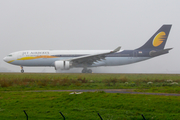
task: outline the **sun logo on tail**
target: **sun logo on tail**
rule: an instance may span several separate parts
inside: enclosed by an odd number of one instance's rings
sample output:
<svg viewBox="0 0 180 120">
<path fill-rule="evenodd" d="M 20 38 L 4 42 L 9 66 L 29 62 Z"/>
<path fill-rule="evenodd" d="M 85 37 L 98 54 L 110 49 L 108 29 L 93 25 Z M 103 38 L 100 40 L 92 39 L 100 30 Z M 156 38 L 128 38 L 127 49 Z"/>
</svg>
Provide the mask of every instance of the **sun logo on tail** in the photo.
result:
<svg viewBox="0 0 180 120">
<path fill-rule="evenodd" d="M 167 38 L 166 33 L 162 31 L 163 32 L 158 33 L 155 37 L 153 41 L 153 46 L 156 47 L 157 47 L 162 44 L 165 39 Z"/>
</svg>

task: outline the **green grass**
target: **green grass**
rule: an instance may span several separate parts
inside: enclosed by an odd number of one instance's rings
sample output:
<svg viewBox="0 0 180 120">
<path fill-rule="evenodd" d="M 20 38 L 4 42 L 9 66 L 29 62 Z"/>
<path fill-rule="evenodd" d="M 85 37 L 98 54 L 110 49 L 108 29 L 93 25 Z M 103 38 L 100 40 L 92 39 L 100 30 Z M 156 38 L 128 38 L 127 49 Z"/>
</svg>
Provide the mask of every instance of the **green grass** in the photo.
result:
<svg viewBox="0 0 180 120">
<path fill-rule="evenodd" d="M 103 120 L 143 120 L 141 113 L 145 116 L 147 120 L 161 120 L 159 119 L 168 120 L 175 120 L 179 119 L 180 115 L 180 104 L 179 106 L 180 97 L 172 96 L 145 95 L 125 94 L 114 93 L 96 92 L 91 92 L 83 93 L 78 95 L 76 94 L 70 95 L 69 92 L 31 92 L 31 90 L 60 90 L 71 89 L 69 90 L 78 89 L 132 89 L 139 92 L 152 92 L 175 93 L 180 93 L 180 75 L 176 74 L 40 74 L 30 73 L 26 74 L 8 73 L 0 73 L 0 120 L 27 120 L 23 110 L 26 110 L 30 120 L 48 120 L 63 119 L 59 112 L 60 111 L 63 113 L 67 120 L 100 120 L 97 114 L 98 112 L 102 116 Z"/>
<path fill-rule="evenodd" d="M 91 92 L 79 94 L 78 95 L 74 94 L 70 95 L 69 92 L 23 92 L 21 91 L 17 92 L 1 92 L 0 97 L 0 120 L 27 120 L 23 110 L 26 110 L 30 120 L 48 120 L 63 119 L 59 112 L 60 111 L 63 113 L 67 120 L 100 120 L 97 114 L 99 112 L 104 120 L 142 120 L 141 113 L 145 116 L 147 120 L 151 120 L 155 119 L 156 120 L 160 119 L 167 120 L 175 120 L 179 119 L 180 113 L 180 104 L 179 106 L 180 97 L 172 96 L 143 95 L 121 94 L 114 93 L 114 94 L 107 93 L 101 92 L 95 92 L 91 93 Z"/>
<path fill-rule="evenodd" d="M 44 74 L 28 73 L 24 74 L 14 73 L 0 73 L 0 91 L 14 91 L 35 90 L 54 90 L 77 89 L 134 89 L 134 91 L 141 92 L 153 92 L 172 93 L 180 93 L 180 75 L 178 74 Z M 171 80 L 170 82 L 166 80 Z M 148 83 L 151 82 L 153 83 Z"/>
</svg>

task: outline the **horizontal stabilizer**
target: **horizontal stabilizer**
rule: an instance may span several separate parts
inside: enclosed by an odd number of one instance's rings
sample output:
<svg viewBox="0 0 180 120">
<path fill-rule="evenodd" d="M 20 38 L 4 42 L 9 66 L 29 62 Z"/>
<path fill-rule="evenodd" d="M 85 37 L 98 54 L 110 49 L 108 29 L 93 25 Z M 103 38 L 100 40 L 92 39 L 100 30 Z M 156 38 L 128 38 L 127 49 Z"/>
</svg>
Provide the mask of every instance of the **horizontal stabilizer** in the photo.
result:
<svg viewBox="0 0 180 120">
<path fill-rule="evenodd" d="M 169 48 L 167 49 L 166 49 L 158 51 L 152 51 L 150 52 L 150 56 L 153 57 L 160 55 L 165 54 L 169 52 L 169 50 L 173 49 L 174 48 Z"/>
</svg>

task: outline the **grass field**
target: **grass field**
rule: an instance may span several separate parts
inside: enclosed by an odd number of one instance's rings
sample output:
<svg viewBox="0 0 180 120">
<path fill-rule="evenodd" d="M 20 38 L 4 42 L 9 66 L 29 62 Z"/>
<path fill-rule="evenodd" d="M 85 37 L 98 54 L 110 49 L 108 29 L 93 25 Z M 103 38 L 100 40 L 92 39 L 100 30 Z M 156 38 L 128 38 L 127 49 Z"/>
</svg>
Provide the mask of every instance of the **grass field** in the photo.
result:
<svg viewBox="0 0 180 120">
<path fill-rule="evenodd" d="M 0 73 L 0 120 L 27 120 L 23 110 L 26 110 L 30 120 L 48 120 L 63 119 L 59 112 L 60 111 L 63 113 L 67 120 L 100 120 L 97 114 L 98 112 L 102 116 L 103 120 L 143 120 L 141 113 L 145 116 L 147 120 L 178 120 L 180 117 L 180 104 L 179 106 L 180 97 L 176 96 L 168 96 L 148 95 L 126 94 L 113 93 L 97 92 L 90 92 L 79 94 L 69 94 L 69 92 L 35 92 L 35 90 L 44 90 L 85 89 L 119 89 L 123 88 L 133 89 L 134 91 L 153 92 L 176 93 L 180 93 L 180 76 L 172 74 L 173 75 L 161 74 L 30 74 Z"/>
<path fill-rule="evenodd" d="M 63 113 L 67 120 L 100 120 L 97 114 L 99 112 L 104 120 L 142 120 L 141 113 L 145 116 L 147 120 L 154 120 L 152 119 L 159 120 L 161 119 L 166 120 L 178 120 L 180 115 L 180 104 L 179 106 L 180 97 L 172 96 L 137 95 L 127 94 L 116 94 L 118 93 L 113 94 L 101 92 L 96 93 L 84 93 L 76 95 L 77 94 L 72 94 L 72 95 L 67 92 L 36 92 L 38 93 L 32 92 L 16 92 L 1 92 L 0 103 L 1 103 L 0 108 L 0 116 L 1 120 L 15 120 L 13 119 L 22 120 L 26 120 L 26 117 L 22 110 L 26 110 L 30 120 L 48 120 L 63 119 L 59 113 L 60 110 Z"/>
<path fill-rule="evenodd" d="M 16 74 L 18 73 L 10 74 L 5 74 L 1 73 L 0 76 L 0 90 L 5 91 L 9 91 L 40 90 L 52 90 L 79 89 L 134 89 L 134 91 L 143 92 L 152 92 L 173 93 L 180 93 L 180 75 L 172 74 Z"/>
</svg>

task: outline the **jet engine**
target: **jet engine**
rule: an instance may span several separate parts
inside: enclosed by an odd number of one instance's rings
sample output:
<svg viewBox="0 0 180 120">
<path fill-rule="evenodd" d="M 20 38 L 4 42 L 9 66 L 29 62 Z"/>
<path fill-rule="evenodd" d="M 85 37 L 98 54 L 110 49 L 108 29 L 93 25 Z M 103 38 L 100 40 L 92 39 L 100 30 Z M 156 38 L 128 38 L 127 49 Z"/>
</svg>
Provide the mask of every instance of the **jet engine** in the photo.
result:
<svg viewBox="0 0 180 120">
<path fill-rule="evenodd" d="M 55 61 L 55 65 L 54 63 L 55 67 L 55 69 L 58 70 L 58 69 L 65 70 L 69 70 L 72 65 L 71 65 L 70 61 Z"/>
</svg>

